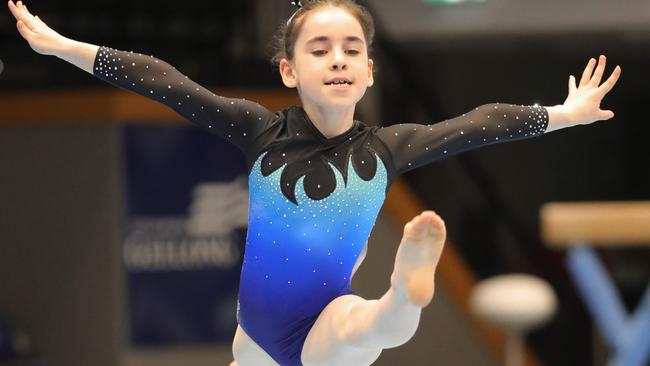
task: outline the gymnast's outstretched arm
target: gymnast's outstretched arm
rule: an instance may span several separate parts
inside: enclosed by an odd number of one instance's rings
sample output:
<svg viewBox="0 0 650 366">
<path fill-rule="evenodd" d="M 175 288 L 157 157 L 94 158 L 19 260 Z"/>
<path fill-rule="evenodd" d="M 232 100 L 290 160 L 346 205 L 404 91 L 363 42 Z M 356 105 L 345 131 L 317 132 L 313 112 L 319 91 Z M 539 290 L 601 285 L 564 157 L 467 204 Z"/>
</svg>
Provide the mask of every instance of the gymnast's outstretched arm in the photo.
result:
<svg viewBox="0 0 650 366">
<path fill-rule="evenodd" d="M 276 115 L 260 105 L 250 101 L 219 96 L 191 80 L 166 62 L 154 57 L 76 41 L 65 37 L 51 29 L 37 16 L 33 16 L 20 1 L 16 4 L 9 0 L 8 7 L 16 19 L 18 30 L 35 52 L 45 55 L 54 55 L 111 84 L 136 93 L 166 105 L 197 126 L 221 137 L 236 146 L 245 153 L 255 150 L 251 145 L 255 143 L 257 136 L 276 120 Z"/>
<path fill-rule="evenodd" d="M 620 76 L 621 70 L 617 65 L 609 79 L 599 86 L 604 71 L 606 58 L 602 55 L 595 71 L 596 60 L 591 59 L 583 73 L 580 84 L 576 85 L 574 76 L 569 77 L 569 94 L 564 104 L 548 107 L 493 103 L 480 106 L 457 117 L 430 125 L 404 123 L 381 128 L 377 131 L 377 135 L 384 143 L 391 153 L 394 167 L 399 174 L 429 163 L 469 150 L 492 144 L 529 138 L 563 128 L 591 123 L 612 118 L 615 114 L 611 111 L 599 109 L 603 98 L 614 86 Z"/>
</svg>

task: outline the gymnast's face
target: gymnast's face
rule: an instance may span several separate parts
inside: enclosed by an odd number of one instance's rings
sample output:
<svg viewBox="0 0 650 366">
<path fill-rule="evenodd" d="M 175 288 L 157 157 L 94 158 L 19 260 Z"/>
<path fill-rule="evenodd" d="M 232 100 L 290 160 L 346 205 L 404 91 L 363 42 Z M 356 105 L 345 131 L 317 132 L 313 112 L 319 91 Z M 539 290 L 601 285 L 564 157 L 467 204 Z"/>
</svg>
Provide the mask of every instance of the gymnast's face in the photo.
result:
<svg viewBox="0 0 650 366">
<path fill-rule="evenodd" d="M 294 48 L 294 56 L 292 60 L 283 59 L 279 65 L 284 84 L 288 87 L 297 88 L 303 104 L 311 103 L 314 107 L 340 109 L 353 107 L 363 96 L 367 88 L 373 84 L 373 61 L 369 59 L 365 37 L 361 26 L 357 19 L 343 8 L 330 6 L 312 10 L 302 18 L 303 23 Z"/>
</svg>

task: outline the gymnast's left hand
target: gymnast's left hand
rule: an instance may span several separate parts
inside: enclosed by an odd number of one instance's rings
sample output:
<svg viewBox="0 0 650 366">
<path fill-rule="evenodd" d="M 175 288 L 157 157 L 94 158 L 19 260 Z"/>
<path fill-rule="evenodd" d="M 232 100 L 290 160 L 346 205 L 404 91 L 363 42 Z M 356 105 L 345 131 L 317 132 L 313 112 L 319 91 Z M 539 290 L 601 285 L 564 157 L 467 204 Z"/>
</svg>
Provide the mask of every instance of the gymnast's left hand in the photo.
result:
<svg viewBox="0 0 650 366">
<path fill-rule="evenodd" d="M 621 72 L 620 66 L 616 66 L 610 77 L 601 85 L 600 84 L 605 69 L 606 59 L 605 55 L 600 55 L 597 67 L 593 70 L 596 65 L 596 60 L 592 58 L 588 63 L 582 75 L 579 85 L 576 85 L 576 80 L 572 74 L 569 78 L 569 94 L 563 105 L 550 107 L 549 116 L 549 128 L 556 129 L 578 125 L 586 125 L 601 120 L 607 120 L 614 117 L 614 112 L 610 110 L 601 110 L 600 105 L 605 95 L 613 88 L 620 76 Z"/>
</svg>

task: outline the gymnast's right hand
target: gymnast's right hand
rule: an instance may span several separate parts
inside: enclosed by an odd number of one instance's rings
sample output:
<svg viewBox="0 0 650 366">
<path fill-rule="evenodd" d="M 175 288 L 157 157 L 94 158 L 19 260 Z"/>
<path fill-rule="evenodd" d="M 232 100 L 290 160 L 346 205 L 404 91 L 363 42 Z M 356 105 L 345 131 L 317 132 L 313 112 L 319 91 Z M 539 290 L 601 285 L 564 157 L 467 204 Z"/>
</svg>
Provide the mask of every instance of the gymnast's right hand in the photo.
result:
<svg viewBox="0 0 650 366">
<path fill-rule="evenodd" d="M 45 55 L 55 55 L 58 50 L 62 47 L 65 42 L 66 38 L 62 36 L 47 26 L 38 16 L 32 16 L 25 5 L 19 0 L 15 5 L 12 0 L 8 0 L 8 5 L 9 9 L 17 21 L 17 27 L 19 32 L 28 42 L 31 48 L 37 53 Z"/>
</svg>

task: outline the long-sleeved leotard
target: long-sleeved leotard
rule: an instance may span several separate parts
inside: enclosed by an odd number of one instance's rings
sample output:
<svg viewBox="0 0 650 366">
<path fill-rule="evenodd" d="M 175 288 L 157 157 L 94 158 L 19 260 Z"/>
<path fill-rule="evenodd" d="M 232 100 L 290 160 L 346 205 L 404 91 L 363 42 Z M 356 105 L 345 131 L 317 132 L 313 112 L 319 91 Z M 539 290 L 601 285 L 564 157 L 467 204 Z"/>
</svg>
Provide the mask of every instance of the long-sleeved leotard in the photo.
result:
<svg viewBox="0 0 650 366">
<path fill-rule="evenodd" d="M 527 138 L 542 134 L 548 126 L 548 113 L 544 107 L 503 104 L 486 104 L 455 118 L 430 125 L 414 124 L 399 124 L 388 127 L 370 127 L 356 120 L 347 132 L 329 139 L 315 127 L 301 107 L 290 107 L 274 114 L 255 102 L 218 96 L 192 81 L 165 62 L 154 57 L 101 47 L 94 62 L 94 75 L 113 84 L 166 104 L 193 123 L 236 145 L 245 154 L 249 176 L 249 217 L 247 238 L 241 277 L 237 315 L 238 323 L 254 341 L 281 365 L 301 365 L 301 350 L 310 329 L 325 306 L 338 296 L 350 294 L 350 277 L 355 263 L 363 249 L 391 183 L 402 173 L 448 156 L 489 144 Z"/>
</svg>

